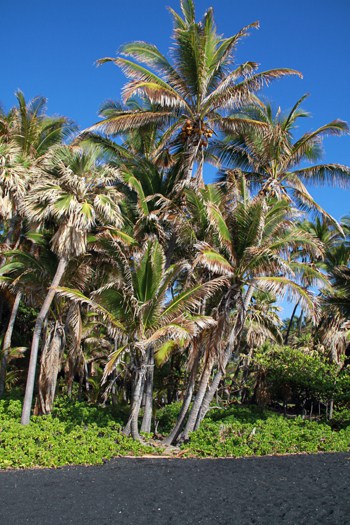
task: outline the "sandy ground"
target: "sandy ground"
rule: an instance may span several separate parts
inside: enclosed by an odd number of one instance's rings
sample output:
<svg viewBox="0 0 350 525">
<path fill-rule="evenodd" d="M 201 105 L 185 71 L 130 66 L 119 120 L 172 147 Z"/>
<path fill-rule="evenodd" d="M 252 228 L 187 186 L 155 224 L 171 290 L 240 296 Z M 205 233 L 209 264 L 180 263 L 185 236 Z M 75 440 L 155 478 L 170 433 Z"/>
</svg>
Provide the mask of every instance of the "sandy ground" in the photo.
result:
<svg viewBox="0 0 350 525">
<path fill-rule="evenodd" d="M 0 525 L 33 524 L 37 525 L 66 524 L 102 525 L 117 524 L 130 525 L 146 524 L 197 525 L 201 524 L 244 525 L 253 524 L 276 525 L 282 524 L 299 525 L 323 524 L 350 525 L 350 454 L 319 454 L 321 455 L 207 460 L 181 459 L 116 459 L 98 467 L 67 467 L 55 470 L 0 471 Z"/>
</svg>

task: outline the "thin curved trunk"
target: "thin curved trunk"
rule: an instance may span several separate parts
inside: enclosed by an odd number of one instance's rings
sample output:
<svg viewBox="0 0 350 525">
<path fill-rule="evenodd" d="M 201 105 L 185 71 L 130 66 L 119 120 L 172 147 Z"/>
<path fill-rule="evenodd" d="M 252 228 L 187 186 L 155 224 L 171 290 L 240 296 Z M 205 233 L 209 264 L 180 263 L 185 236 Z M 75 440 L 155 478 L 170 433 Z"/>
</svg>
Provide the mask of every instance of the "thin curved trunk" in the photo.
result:
<svg viewBox="0 0 350 525">
<path fill-rule="evenodd" d="M 292 313 L 288 326 L 287 332 L 285 337 L 284 344 L 287 345 L 288 343 L 289 338 L 291 329 L 296 312 L 297 309 L 299 305 L 300 301 L 298 301 L 295 306 Z"/>
<path fill-rule="evenodd" d="M 65 343 L 64 327 L 58 322 L 56 322 L 47 332 L 41 356 L 41 362 L 38 386 L 38 397 L 34 411 L 35 415 L 46 415 L 51 413 L 57 384 L 57 377 L 61 367 L 61 361 Z"/>
<path fill-rule="evenodd" d="M 182 429 L 184 422 L 186 416 L 191 402 L 194 390 L 195 385 L 195 381 L 198 370 L 201 355 L 199 351 L 198 353 L 192 367 L 190 377 L 188 382 L 180 413 L 178 417 L 177 421 L 173 429 L 169 435 L 164 441 L 164 444 L 171 445 L 175 442 L 179 435 Z"/>
<path fill-rule="evenodd" d="M 148 353 L 147 360 L 147 366 L 145 382 L 144 393 L 145 401 L 144 414 L 141 426 L 141 431 L 149 433 L 151 432 L 151 427 L 153 407 L 153 391 L 154 369 L 154 353 L 153 348 L 150 348 L 147 353 Z"/>
<path fill-rule="evenodd" d="M 207 412 L 217 390 L 221 380 L 225 372 L 229 361 L 235 349 L 239 345 L 247 313 L 254 290 L 253 285 L 249 286 L 243 301 L 239 301 L 238 304 L 241 304 L 241 309 L 237 313 L 236 320 L 230 334 L 228 343 L 220 366 L 210 386 L 206 392 L 197 417 L 193 430 L 197 429 L 204 418 Z"/>
<path fill-rule="evenodd" d="M 200 424 L 208 411 L 210 405 L 219 386 L 221 380 L 224 374 L 224 372 L 232 354 L 232 351 L 230 347 L 227 347 L 222 362 L 221 366 L 216 373 L 214 378 L 211 384 L 208 389 L 206 389 L 201 405 L 198 411 L 196 419 L 194 423 L 192 431 L 197 430 Z"/>
<path fill-rule="evenodd" d="M 134 385 L 132 396 L 132 401 L 130 415 L 128 421 L 123 430 L 123 434 L 130 435 L 135 440 L 141 441 L 139 433 L 138 426 L 138 421 L 141 404 L 143 395 L 144 387 L 144 383 L 146 371 L 146 362 L 144 357 L 142 356 L 140 364 L 137 369 L 135 374 Z"/>
<path fill-rule="evenodd" d="M 18 311 L 22 295 L 22 292 L 17 292 L 14 303 L 12 308 L 11 313 L 6 332 L 4 338 L 2 352 L 1 364 L 0 373 L 0 398 L 3 396 L 5 388 L 6 376 L 8 357 L 8 353 L 11 346 L 12 337 L 14 326 Z"/>
<path fill-rule="evenodd" d="M 203 370 L 195 399 L 183 432 L 179 437 L 179 441 L 183 441 L 188 439 L 189 435 L 194 429 L 201 406 L 205 395 L 210 378 L 211 373 L 213 368 L 213 361 L 207 361 Z"/>
<path fill-rule="evenodd" d="M 44 321 L 48 313 L 56 292 L 56 287 L 59 286 L 60 282 L 68 263 L 68 259 L 62 258 L 59 261 L 56 272 L 40 311 L 35 324 L 33 335 L 27 381 L 22 413 L 21 423 L 24 425 L 29 424 L 30 420 L 30 416 L 33 397 L 35 378 L 37 364 L 39 344 Z"/>
<path fill-rule="evenodd" d="M 302 336 L 301 335 L 302 326 L 303 314 L 303 309 L 302 311 L 301 309 L 300 314 L 298 321 L 298 337 Z"/>
</svg>

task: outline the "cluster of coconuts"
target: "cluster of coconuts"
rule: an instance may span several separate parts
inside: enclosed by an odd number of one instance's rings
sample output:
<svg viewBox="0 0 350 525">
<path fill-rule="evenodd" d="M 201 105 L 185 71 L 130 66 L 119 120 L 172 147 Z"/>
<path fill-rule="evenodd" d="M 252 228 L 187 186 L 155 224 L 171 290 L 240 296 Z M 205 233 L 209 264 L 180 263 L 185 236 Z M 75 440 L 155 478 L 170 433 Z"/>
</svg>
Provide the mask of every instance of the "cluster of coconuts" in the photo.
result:
<svg viewBox="0 0 350 525">
<path fill-rule="evenodd" d="M 273 198 L 279 196 L 281 200 L 288 202 L 290 201 L 290 200 L 287 194 L 278 195 L 278 192 L 272 187 L 273 188 L 269 187 L 265 188 L 262 188 L 259 192 L 260 195 L 265 196 L 269 196 Z"/>
<path fill-rule="evenodd" d="M 197 135 L 200 139 L 199 145 L 202 147 L 206 147 L 208 144 L 208 139 L 212 137 L 214 131 L 204 123 L 199 121 L 195 122 L 188 119 L 182 128 L 181 136 L 183 141 L 190 137 Z"/>
</svg>

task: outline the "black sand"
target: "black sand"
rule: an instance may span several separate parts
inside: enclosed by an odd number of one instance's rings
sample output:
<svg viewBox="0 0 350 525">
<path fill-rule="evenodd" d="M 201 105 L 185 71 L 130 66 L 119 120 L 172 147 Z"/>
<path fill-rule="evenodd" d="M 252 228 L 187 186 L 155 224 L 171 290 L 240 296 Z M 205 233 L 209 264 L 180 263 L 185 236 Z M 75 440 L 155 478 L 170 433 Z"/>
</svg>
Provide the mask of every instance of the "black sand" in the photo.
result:
<svg viewBox="0 0 350 525">
<path fill-rule="evenodd" d="M 350 525 L 350 463 L 349 454 L 321 454 L 311 456 L 265 457 L 261 458 L 204 460 L 160 459 L 117 459 L 98 467 L 68 467 L 56 470 L 0 471 L 0 525 L 33 524 L 37 525 L 70 524 L 98 525 L 121 524 L 125 525 L 144 524 L 197 525 L 201 524 L 240 525 L 256 524 L 273 525 L 285 524 L 296 525 L 326 524 L 341 525 Z"/>
</svg>

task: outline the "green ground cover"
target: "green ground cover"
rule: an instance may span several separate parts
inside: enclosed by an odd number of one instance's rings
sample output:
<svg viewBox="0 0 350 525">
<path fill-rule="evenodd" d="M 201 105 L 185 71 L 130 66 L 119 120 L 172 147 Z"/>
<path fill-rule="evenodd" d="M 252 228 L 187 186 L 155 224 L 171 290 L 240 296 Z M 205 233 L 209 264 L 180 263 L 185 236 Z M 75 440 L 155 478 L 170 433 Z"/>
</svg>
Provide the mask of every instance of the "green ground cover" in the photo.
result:
<svg viewBox="0 0 350 525">
<path fill-rule="evenodd" d="M 235 457 L 274 454 L 331 452 L 345 452 L 349 450 L 350 444 L 350 426 L 345 426 L 345 420 L 349 418 L 349 411 L 336 418 L 337 429 L 329 422 L 304 419 L 300 416 L 293 418 L 285 418 L 281 415 L 267 410 L 260 410 L 255 407 L 237 407 L 227 410 L 214 411 L 202 424 L 199 430 L 193 433 L 189 442 L 186 446 L 187 454 L 202 457 Z"/>
<path fill-rule="evenodd" d="M 56 467 L 75 464 L 98 464 L 117 456 L 138 455 L 155 452 L 154 448 L 144 446 L 121 433 L 121 421 L 117 419 L 110 410 L 78 402 L 70 403 L 66 400 L 58 399 L 52 415 L 48 416 L 33 417 L 29 426 L 20 425 L 20 419 L 22 406 L 20 400 L 0 400 L 0 468 Z"/>
<path fill-rule="evenodd" d="M 76 464 L 98 464 L 114 457 L 127 455 L 160 454 L 162 449 L 140 444 L 122 434 L 123 416 L 108 408 L 93 406 L 83 402 L 71 402 L 64 398 L 58 398 L 52 416 L 33 417 L 30 426 L 20 425 L 21 401 L 14 399 L 0 401 L 0 469 L 13 468 L 54 467 Z M 193 433 L 189 442 L 182 444 L 182 455 L 200 457 L 235 457 L 272 454 L 331 452 L 349 451 L 350 443 L 350 411 L 336 413 L 332 424 L 328 422 L 304 419 L 300 417 L 286 418 L 279 414 L 252 406 L 235 406 L 228 409 L 212 410 L 197 432 Z M 166 435 L 176 420 L 180 405 L 176 403 L 158 411 L 158 431 Z"/>
</svg>

